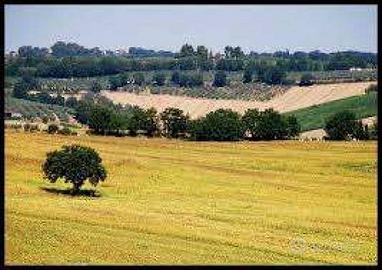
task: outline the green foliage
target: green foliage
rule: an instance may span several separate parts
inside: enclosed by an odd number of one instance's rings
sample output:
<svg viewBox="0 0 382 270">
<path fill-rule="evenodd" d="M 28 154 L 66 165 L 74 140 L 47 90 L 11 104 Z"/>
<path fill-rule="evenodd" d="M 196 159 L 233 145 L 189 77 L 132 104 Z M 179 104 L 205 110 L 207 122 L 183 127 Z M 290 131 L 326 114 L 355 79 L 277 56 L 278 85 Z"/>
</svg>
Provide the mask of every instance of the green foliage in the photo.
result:
<svg viewBox="0 0 382 270">
<path fill-rule="evenodd" d="M 376 84 L 372 84 L 370 85 L 369 85 L 365 91 L 366 95 L 367 94 L 371 92 L 378 92 L 378 85 Z"/>
<path fill-rule="evenodd" d="M 54 124 L 50 124 L 48 127 L 48 130 L 47 130 L 49 134 L 53 134 L 57 133 L 59 129 L 58 125 Z"/>
<path fill-rule="evenodd" d="M 60 130 L 58 130 L 58 134 L 65 135 L 72 135 L 72 132 L 70 128 L 69 127 L 65 127 Z"/>
<path fill-rule="evenodd" d="M 53 114 L 56 114 L 61 121 L 66 121 L 70 115 L 74 115 L 75 111 L 71 108 L 67 108 L 62 106 L 46 104 L 41 103 L 23 99 L 14 98 L 10 96 L 6 96 L 4 100 L 5 109 L 7 110 L 16 111 L 22 114 L 24 118 L 29 119 L 33 117 L 38 117 L 42 118 L 46 116 L 52 119 Z"/>
<path fill-rule="evenodd" d="M 134 85 L 135 84 L 140 86 L 144 84 L 145 80 L 144 74 L 140 72 L 133 74 Z"/>
<path fill-rule="evenodd" d="M 297 136 L 300 134 L 301 130 L 301 126 L 297 119 L 294 115 L 290 115 L 286 118 L 287 124 L 287 136 L 288 138 L 292 138 Z"/>
<path fill-rule="evenodd" d="M 183 111 L 181 109 L 175 108 L 166 108 L 160 115 L 160 119 L 162 120 L 164 129 L 163 130 L 163 134 L 167 137 L 173 138 L 177 138 L 183 136 L 186 132 L 188 129 L 188 125 L 189 117 L 184 115 Z"/>
<path fill-rule="evenodd" d="M 218 87 L 222 87 L 227 85 L 227 77 L 224 71 L 217 71 L 215 74 L 214 79 L 213 86 Z"/>
<path fill-rule="evenodd" d="M 90 112 L 88 126 L 92 129 L 98 134 L 102 134 L 106 135 L 106 132 L 111 129 L 112 120 L 113 120 L 115 112 L 110 108 L 105 106 L 92 106 Z"/>
<path fill-rule="evenodd" d="M 313 73 L 306 73 L 302 74 L 302 75 L 300 80 L 303 81 L 311 81 L 315 79 L 313 75 L 311 74 Z"/>
<path fill-rule="evenodd" d="M 353 137 L 359 140 L 368 140 L 370 137 L 369 130 L 367 125 L 363 125 L 361 120 L 358 121 L 357 120 L 353 131 Z"/>
<path fill-rule="evenodd" d="M 153 75 L 153 79 L 152 80 L 154 85 L 161 86 L 165 85 L 166 77 L 165 73 L 161 72 L 158 72 Z"/>
<path fill-rule="evenodd" d="M 78 102 L 76 98 L 74 97 L 68 97 L 65 101 L 65 106 L 72 108 L 75 108 L 77 106 Z"/>
<path fill-rule="evenodd" d="M 348 111 L 344 111 L 338 112 L 330 116 L 327 120 L 324 128 L 327 134 L 329 140 L 346 140 L 351 138 L 356 128 L 357 123 L 356 122 L 356 115 L 352 112 Z"/>
<path fill-rule="evenodd" d="M 286 82 L 286 74 L 285 70 L 281 67 L 277 66 L 267 66 L 261 69 L 260 67 L 257 71 L 257 76 L 259 80 L 266 83 L 271 85 L 276 84 L 282 84 Z"/>
<path fill-rule="evenodd" d="M 244 131 L 240 116 L 237 112 L 234 112 L 230 109 L 219 109 L 215 111 L 208 113 L 206 116 L 192 122 L 190 130 L 191 134 L 191 138 L 198 140 L 231 141 L 236 141 L 241 139 Z"/>
<path fill-rule="evenodd" d="M 250 139 L 255 140 L 278 140 L 292 138 L 299 135 L 301 129 L 300 125 L 297 120 L 293 115 L 285 117 L 276 111 L 272 109 L 267 109 L 264 111 L 260 112 L 256 109 L 248 109 L 245 113 L 242 118 L 243 124 L 245 128 L 250 134 Z"/>
<path fill-rule="evenodd" d="M 145 110 L 137 106 L 134 106 L 132 107 L 131 116 L 128 122 L 129 134 L 133 136 L 137 135 L 137 132 L 140 130 L 146 130 L 147 125 L 149 120 L 146 115 Z"/>
<path fill-rule="evenodd" d="M 252 82 L 252 78 L 253 72 L 250 68 L 246 68 L 248 69 L 245 69 L 243 76 L 243 83 L 248 83 Z"/>
<path fill-rule="evenodd" d="M 186 43 L 186 44 L 183 45 L 180 50 L 179 57 L 189 57 L 194 55 L 194 51 L 193 46 Z"/>
<path fill-rule="evenodd" d="M 73 193 L 77 193 L 87 179 L 95 187 L 99 181 L 104 181 L 107 176 L 106 168 L 101 164 L 102 160 L 97 152 L 93 148 L 76 145 L 71 145 L 69 146 L 63 146 L 61 150 L 57 150 L 47 153 L 47 157 L 42 167 L 45 178 L 54 183 L 59 179 L 63 179 L 67 183 L 73 183 Z"/>
<path fill-rule="evenodd" d="M 171 82 L 175 84 L 179 84 L 180 82 L 180 73 L 178 71 L 174 71 L 171 76 Z"/>
<path fill-rule="evenodd" d="M 94 82 L 93 80 L 90 90 L 91 91 L 94 93 L 99 93 L 102 89 L 102 85 L 96 80 Z"/>
<path fill-rule="evenodd" d="M 180 87 L 194 87 L 203 85 L 203 77 L 202 73 L 192 73 L 188 74 L 184 73 L 180 73 L 179 76 L 178 82 Z M 174 76 L 176 76 L 175 74 Z"/>
<path fill-rule="evenodd" d="M 325 127 L 325 121 L 331 114 L 345 110 L 351 111 L 356 114 L 356 119 L 359 119 L 377 115 L 378 101 L 376 92 L 370 92 L 369 94 L 358 96 L 351 97 L 322 104 L 305 108 L 290 112 L 285 113 L 286 116 L 291 115 L 295 115 L 301 125 L 301 130 L 304 131 L 321 128 Z"/>
<path fill-rule="evenodd" d="M 261 115 L 258 109 L 247 109 L 242 117 L 242 120 L 244 128 L 249 131 L 252 137 L 252 139 L 256 131 L 256 129 L 261 119 Z"/>
<path fill-rule="evenodd" d="M 23 76 L 20 81 L 15 84 L 13 91 L 13 96 L 16 98 L 26 98 L 28 97 L 28 93 L 29 91 L 37 89 L 39 86 L 38 81 L 33 77 L 27 76 Z"/>
</svg>

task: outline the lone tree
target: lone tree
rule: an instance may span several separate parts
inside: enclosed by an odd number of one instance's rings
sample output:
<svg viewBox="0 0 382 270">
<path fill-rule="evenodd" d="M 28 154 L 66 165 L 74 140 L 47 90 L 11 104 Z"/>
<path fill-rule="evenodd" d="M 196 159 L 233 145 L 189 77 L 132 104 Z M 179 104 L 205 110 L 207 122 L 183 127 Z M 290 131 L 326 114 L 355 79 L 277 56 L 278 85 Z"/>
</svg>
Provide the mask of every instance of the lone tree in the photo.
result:
<svg viewBox="0 0 382 270">
<path fill-rule="evenodd" d="M 68 146 L 63 146 L 61 150 L 57 150 L 47 153 L 47 158 L 43 166 L 44 178 L 48 179 L 50 182 L 54 183 L 61 178 L 67 183 L 69 182 L 73 184 L 73 194 L 77 194 L 80 188 L 84 183 L 88 179 L 93 186 L 97 185 L 99 181 L 104 181 L 107 176 L 107 172 L 103 165 L 101 164 L 102 160 L 97 152 L 93 148 L 77 145 L 72 145 Z"/>
</svg>

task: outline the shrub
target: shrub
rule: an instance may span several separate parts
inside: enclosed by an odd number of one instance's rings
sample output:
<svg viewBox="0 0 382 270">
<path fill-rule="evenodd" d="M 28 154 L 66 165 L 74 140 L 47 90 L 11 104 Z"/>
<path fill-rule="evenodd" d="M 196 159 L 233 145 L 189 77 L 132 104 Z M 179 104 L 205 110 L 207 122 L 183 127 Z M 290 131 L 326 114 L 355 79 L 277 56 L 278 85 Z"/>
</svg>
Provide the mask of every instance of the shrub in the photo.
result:
<svg viewBox="0 0 382 270">
<path fill-rule="evenodd" d="M 29 123 L 25 123 L 23 127 L 24 129 L 24 131 L 29 131 L 31 127 L 31 124 Z"/>
<path fill-rule="evenodd" d="M 376 84 L 372 84 L 370 85 L 365 89 L 365 93 L 376 92 L 378 91 L 378 85 Z"/>
<path fill-rule="evenodd" d="M 47 130 L 49 134 L 53 134 L 57 133 L 59 129 L 58 125 L 54 124 L 50 124 L 48 127 L 48 130 Z"/>
<path fill-rule="evenodd" d="M 158 86 L 163 86 L 165 83 L 166 79 L 166 75 L 162 72 L 158 72 L 153 75 L 153 80 L 152 78 L 153 84 L 154 84 Z"/>
<path fill-rule="evenodd" d="M 42 118 L 42 122 L 45 124 L 47 124 L 49 121 L 50 120 L 48 116 L 44 115 Z"/>
<path fill-rule="evenodd" d="M 65 135 L 70 135 L 72 134 L 72 130 L 71 132 L 70 128 L 66 127 L 62 128 L 64 129 L 58 130 L 58 134 Z"/>
</svg>

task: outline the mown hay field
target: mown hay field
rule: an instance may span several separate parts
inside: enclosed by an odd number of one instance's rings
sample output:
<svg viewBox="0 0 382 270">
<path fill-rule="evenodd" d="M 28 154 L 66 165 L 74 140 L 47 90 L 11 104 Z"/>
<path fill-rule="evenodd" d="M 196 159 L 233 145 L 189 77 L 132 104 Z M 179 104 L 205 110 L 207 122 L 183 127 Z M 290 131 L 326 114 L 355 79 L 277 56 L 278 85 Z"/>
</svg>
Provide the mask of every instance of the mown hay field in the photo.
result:
<svg viewBox="0 0 382 270">
<path fill-rule="evenodd" d="M 377 142 L 306 142 L 292 141 L 272 142 L 204 143 L 162 139 L 122 138 L 95 136 L 68 137 L 35 133 L 20 133 L 5 131 L 5 264 L 275 264 L 376 264 L 377 196 L 376 191 L 377 175 L 376 170 Z M 95 148 L 100 154 L 109 173 L 107 181 L 98 186 L 101 197 L 73 197 L 46 190 L 65 189 L 68 185 L 44 183 L 40 168 L 47 152 L 73 142 Z"/>
<path fill-rule="evenodd" d="M 221 108 L 234 110 L 242 114 L 248 109 L 253 108 L 257 108 L 261 110 L 272 108 L 280 112 L 285 112 L 292 111 L 348 97 L 363 95 L 367 87 L 376 82 L 357 82 L 355 83 L 345 83 L 318 85 L 304 87 L 294 86 L 284 93 L 276 96 L 267 101 L 259 101 L 237 100 L 233 99 L 229 100 L 210 99 L 181 96 L 174 96 L 166 94 L 151 94 L 147 95 L 143 94 L 136 94 L 125 92 L 102 91 L 102 94 L 116 103 L 136 105 L 145 108 L 155 107 L 160 112 L 169 107 L 181 108 L 184 112 L 189 114 L 191 118 L 197 118 L 206 114 L 211 111 L 214 111 Z"/>
</svg>

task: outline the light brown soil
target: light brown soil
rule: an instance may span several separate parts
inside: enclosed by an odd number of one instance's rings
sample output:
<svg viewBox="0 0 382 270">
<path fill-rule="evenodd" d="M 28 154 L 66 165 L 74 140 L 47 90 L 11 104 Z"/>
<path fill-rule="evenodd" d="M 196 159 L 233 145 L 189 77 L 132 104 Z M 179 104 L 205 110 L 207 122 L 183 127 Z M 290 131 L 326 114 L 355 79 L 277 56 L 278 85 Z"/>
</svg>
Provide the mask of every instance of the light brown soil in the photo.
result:
<svg viewBox="0 0 382 270">
<path fill-rule="evenodd" d="M 176 107 L 182 109 L 184 112 L 189 114 L 191 118 L 196 118 L 204 115 L 211 111 L 221 108 L 230 108 L 235 111 L 242 113 L 249 108 L 257 108 L 261 110 L 272 107 L 276 110 L 282 112 L 291 111 L 306 107 L 352 96 L 360 95 L 364 94 L 365 89 L 373 82 L 360 82 L 358 83 L 347 83 L 320 85 L 315 85 L 308 87 L 293 87 L 285 93 L 275 97 L 269 101 L 264 102 L 256 101 L 232 100 L 220 100 L 196 98 L 166 95 L 140 95 L 123 92 L 102 91 L 102 94 L 117 103 L 126 104 L 137 105 L 144 108 L 154 107 L 160 112 L 169 107 Z"/>
</svg>

